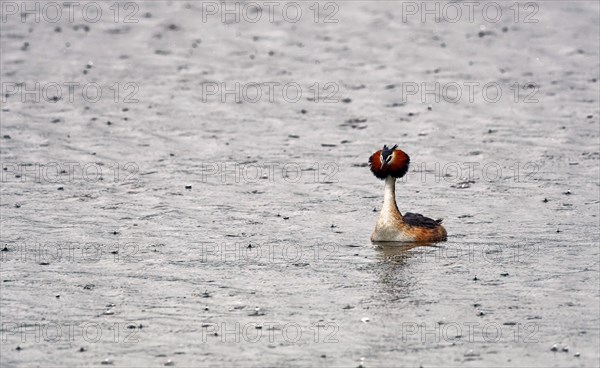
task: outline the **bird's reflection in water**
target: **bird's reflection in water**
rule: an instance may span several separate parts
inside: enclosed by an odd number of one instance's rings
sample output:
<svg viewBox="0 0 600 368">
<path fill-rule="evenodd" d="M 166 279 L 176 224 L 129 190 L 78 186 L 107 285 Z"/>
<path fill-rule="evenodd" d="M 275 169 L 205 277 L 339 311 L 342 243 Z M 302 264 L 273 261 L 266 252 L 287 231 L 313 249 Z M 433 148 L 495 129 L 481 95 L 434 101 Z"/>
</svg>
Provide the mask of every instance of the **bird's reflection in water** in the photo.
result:
<svg viewBox="0 0 600 368">
<path fill-rule="evenodd" d="M 394 242 L 372 242 L 376 247 L 380 259 L 386 263 L 399 264 L 404 264 L 410 258 L 421 253 L 415 248 L 429 247 L 436 248 L 435 244 L 430 242 L 424 243 L 416 243 Z M 410 251 L 414 249 L 416 251 Z"/>
<path fill-rule="evenodd" d="M 410 290 L 419 281 L 414 276 L 410 269 L 410 265 L 425 259 L 424 254 L 428 249 L 424 247 L 437 248 L 433 243 L 413 243 L 391 242 L 373 242 L 380 261 L 377 268 L 383 292 L 390 297 L 392 301 L 409 297 Z"/>
</svg>

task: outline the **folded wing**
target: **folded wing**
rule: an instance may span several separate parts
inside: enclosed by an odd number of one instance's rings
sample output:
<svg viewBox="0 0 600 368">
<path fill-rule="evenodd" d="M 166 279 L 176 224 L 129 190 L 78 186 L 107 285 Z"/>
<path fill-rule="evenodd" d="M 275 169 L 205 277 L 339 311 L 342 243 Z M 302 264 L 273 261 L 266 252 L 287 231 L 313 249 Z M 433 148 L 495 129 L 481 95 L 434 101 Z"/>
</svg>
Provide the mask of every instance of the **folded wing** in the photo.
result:
<svg viewBox="0 0 600 368">
<path fill-rule="evenodd" d="M 422 215 L 417 213 L 412 213 L 408 212 L 403 215 L 404 222 L 408 225 L 415 227 L 435 228 L 441 224 L 442 219 L 437 219 L 435 220 Z"/>
</svg>

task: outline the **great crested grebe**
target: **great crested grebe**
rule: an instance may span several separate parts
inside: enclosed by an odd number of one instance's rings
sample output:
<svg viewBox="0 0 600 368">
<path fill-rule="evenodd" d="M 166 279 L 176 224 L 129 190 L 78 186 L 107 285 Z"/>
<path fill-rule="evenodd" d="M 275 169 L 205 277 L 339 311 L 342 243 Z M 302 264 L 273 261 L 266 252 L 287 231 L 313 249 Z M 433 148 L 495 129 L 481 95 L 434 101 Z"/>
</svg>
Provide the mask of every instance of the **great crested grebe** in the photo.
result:
<svg viewBox="0 0 600 368">
<path fill-rule="evenodd" d="M 394 241 L 399 242 L 434 242 L 446 240 L 447 232 L 441 224 L 442 219 L 434 220 L 417 213 L 406 213 L 402 215 L 398 209 L 395 197 L 395 183 L 397 178 L 401 178 L 407 173 L 410 161 L 409 156 L 395 145 L 391 149 L 384 145 L 383 149 L 376 152 L 368 159 L 372 173 L 378 178 L 385 181 L 384 200 L 376 225 L 371 237 L 371 241 L 378 242 Z"/>
</svg>

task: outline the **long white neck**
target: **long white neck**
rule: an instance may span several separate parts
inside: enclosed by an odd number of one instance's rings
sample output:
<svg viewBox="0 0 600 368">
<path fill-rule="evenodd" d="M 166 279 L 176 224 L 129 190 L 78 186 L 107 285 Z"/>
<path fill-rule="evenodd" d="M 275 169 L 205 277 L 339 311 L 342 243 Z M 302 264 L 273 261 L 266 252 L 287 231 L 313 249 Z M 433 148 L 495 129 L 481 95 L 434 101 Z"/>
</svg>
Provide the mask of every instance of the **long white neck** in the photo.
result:
<svg viewBox="0 0 600 368">
<path fill-rule="evenodd" d="M 391 176 L 387 176 L 385 180 L 384 199 L 383 207 L 381 212 L 390 214 L 391 213 L 400 213 L 397 207 L 395 196 L 395 186 L 396 178 Z"/>
</svg>

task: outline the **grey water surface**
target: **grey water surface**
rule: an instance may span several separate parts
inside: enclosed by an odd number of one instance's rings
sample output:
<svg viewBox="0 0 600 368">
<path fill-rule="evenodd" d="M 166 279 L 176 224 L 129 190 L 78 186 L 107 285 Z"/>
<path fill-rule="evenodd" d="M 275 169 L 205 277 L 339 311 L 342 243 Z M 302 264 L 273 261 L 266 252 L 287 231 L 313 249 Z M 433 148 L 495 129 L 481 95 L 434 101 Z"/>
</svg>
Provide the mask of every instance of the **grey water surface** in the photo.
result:
<svg viewBox="0 0 600 368">
<path fill-rule="evenodd" d="M 23 9 L 4 6 L 0 38 L 2 91 L 0 157 L 2 162 L 0 298 L 2 367 L 155 366 L 198 367 L 448 367 L 597 367 L 600 358 L 599 225 L 599 3 L 594 1 L 518 3 L 500 2 L 501 19 L 482 18 L 483 2 L 475 8 L 472 22 L 465 8 L 459 21 L 422 19 L 421 3 L 361 1 L 322 2 L 301 4 L 301 20 L 292 22 L 280 3 L 269 20 L 266 3 L 257 8 L 240 5 L 241 19 L 221 16 L 220 2 L 145 1 L 133 3 L 103 3 L 99 21 L 81 15 L 85 2 L 53 24 L 46 17 L 20 16 Z M 399 209 L 444 219 L 449 241 L 429 245 L 373 244 L 369 241 L 382 200 L 383 183 L 370 173 L 366 160 L 385 144 L 396 144 L 411 156 L 411 171 L 396 185 Z"/>
</svg>

